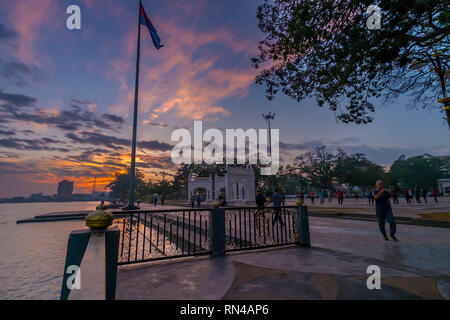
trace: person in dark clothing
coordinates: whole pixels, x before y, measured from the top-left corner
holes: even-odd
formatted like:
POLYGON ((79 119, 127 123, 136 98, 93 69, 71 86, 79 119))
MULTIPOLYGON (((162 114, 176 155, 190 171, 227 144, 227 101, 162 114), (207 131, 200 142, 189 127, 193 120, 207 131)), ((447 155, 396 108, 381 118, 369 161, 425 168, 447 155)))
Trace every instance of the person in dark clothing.
POLYGON ((408 190, 405 188, 404 192, 404 196, 406 203, 410 204, 408 203, 410 203, 408 190))
POLYGON ((369 190, 368 195, 369 205, 375 204, 374 203, 374 192, 371 190, 369 190))
POLYGON ((379 192, 375 195, 376 209, 376 214, 378 218, 379 229, 383 236, 385 240, 389 240, 386 234, 385 227, 385 223, 387 219, 390 225, 390 235, 393 240, 397 241, 397 238, 395 237, 396 229, 396 223, 393 215, 391 206, 390 201, 390 196, 389 192, 384 189, 383 183, 380 179, 376 183, 376 187, 379 192))
POLYGON ((395 186, 394 188, 393 186, 392 191, 392 196, 394 204, 399 204, 398 197, 398 192, 395 186))
POLYGON ((259 190, 257 192, 256 199, 255 199, 257 207, 264 207, 266 202, 266 197, 265 199, 264 194, 263 196, 259 190))
POLYGON ((274 216, 274 220, 273 218, 272 224, 275 224, 276 221, 279 221, 280 225, 284 227, 284 223, 281 216, 281 210, 282 196, 279 192, 278 194, 278 189, 275 189, 275 191, 271 197, 270 202, 274 203, 273 204, 274 210, 275 211, 274 216))
POLYGON ((426 189, 422 188, 421 187, 421 192, 424 199, 424 202, 427 203, 427 194, 426 189))
POLYGON ((200 208, 202 200, 201 196, 199 195, 198 194, 196 199, 197 203, 197 208, 200 208))
POLYGON ((195 199, 193 195, 191 198, 191 208, 194 208, 195 206, 195 199))
POLYGON ((420 190, 417 186, 416 184, 415 189, 415 198, 417 203, 421 203, 420 196, 420 190))

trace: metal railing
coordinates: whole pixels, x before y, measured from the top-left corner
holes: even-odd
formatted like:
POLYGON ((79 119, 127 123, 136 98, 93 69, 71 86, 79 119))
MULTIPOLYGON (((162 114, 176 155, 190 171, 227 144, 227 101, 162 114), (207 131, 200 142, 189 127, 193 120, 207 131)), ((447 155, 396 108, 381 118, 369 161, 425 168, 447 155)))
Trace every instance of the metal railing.
POLYGON ((298 232, 295 226, 297 217, 297 207, 293 206, 279 207, 281 208, 269 207, 258 207, 226 208, 225 213, 226 251, 245 250, 256 248, 297 244, 298 242, 298 232), (283 225, 279 220, 275 220, 278 209, 283 225))
MULTIPOLYGON (((175 210, 121 211, 112 212, 115 216, 113 227, 117 227, 120 231, 119 245, 118 264, 121 265, 205 254, 211 254, 210 225, 211 209, 179 209, 175 210)), ((293 206, 278 207, 241 207, 225 208, 225 251, 245 250, 264 247, 298 244, 298 232, 296 228, 297 207, 293 206), (283 223, 275 219, 277 209, 283 223)))
POLYGON ((121 265, 144 262, 210 253, 209 223, 210 209, 200 209, 182 210, 163 210, 112 212, 115 216, 113 226, 118 227, 120 231, 118 264, 121 265))

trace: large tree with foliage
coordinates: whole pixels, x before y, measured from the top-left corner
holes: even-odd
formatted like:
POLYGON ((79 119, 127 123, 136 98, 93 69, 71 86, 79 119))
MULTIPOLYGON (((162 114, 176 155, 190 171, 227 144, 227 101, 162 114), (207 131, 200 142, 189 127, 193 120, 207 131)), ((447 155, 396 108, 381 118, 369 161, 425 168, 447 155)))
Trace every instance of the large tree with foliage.
MULTIPOLYGON (((106 186, 111 190, 111 197, 123 201, 128 199, 129 192, 130 170, 129 168, 127 173, 116 172, 115 175, 114 180, 106 186)), ((144 200, 149 193, 148 184, 144 180, 144 173, 136 168, 135 177, 135 195, 136 199, 140 199, 144 200)))
POLYGON ((427 188, 436 186, 436 180, 440 178, 449 177, 450 175, 450 157, 436 157, 426 154, 409 158, 408 159, 403 155, 392 164, 389 174, 392 180, 392 183, 405 187, 412 187, 417 186, 427 188))
POLYGON ((295 158, 293 167, 298 175, 304 178, 314 187, 328 189, 332 189, 335 175, 336 160, 336 156, 331 153, 327 152, 325 146, 319 146, 313 150, 295 158))
MULTIPOLYGON (((448 1, 434 0, 267 0, 258 9, 257 16, 259 27, 265 35, 265 39, 260 42, 258 56, 252 59, 255 67, 258 68, 267 61, 270 65, 257 76, 256 82, 266 86, 268 99, 272 99, 279 90, 298 101, 310 97, 315 98, 320 106, 327 106, 334 112, 339 120, 345 123, 353 122, 359 124, 372 122, 372 113, 375 109, 371 98, 384 97, 388 100, 395 99, 399 94, 408 93, 414 97, 412 104, 420 103, 425 107, 437 107, 436 98, 446 97, 446 87, 449 77, 449 55, 450 13, 448 1), (370 5, 378 5, 381 10, 381 28, 373 31, 367 27, 366 23, 370 15, 366 11, 370 5), (422 62, 420 69, 411 70, 411 64, 417 61, 422 62)), ((450 106, 447 111, 447 118, 450 118, 450 106)))
POLYGON ((377 180, 385 178, 384 168, 368 160, 364 154, 358 153, 352 155, 348 155, 342 150, 338 150, 335 169, 335 177, 339 184, 347 185, 348 190, 352 190, 356 186, 367 188, 373 188, 377 180))

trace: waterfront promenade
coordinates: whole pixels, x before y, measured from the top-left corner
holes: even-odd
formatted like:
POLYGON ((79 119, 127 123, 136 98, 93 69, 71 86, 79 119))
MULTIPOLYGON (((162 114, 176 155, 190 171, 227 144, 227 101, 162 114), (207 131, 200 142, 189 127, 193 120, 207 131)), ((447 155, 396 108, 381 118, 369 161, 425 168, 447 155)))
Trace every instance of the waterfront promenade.
POLYGON ((376 223, 369 221, 363 221, 310 217, 310 224, 312 248, 306 249, 294 246, 274 249, 266 249, 228 254, 224 257, 214 258, 203 257, 119 267, 117 282, 117 299, 373 299, 449 299, 450 295, 450 229, 407 225, 399 225, 398 232, 399 242, 384 241, 378 231, 376 223), (381 290, 368 290, 366 284, 366 270, 369 265, 378 265, 381 269, 381 290))

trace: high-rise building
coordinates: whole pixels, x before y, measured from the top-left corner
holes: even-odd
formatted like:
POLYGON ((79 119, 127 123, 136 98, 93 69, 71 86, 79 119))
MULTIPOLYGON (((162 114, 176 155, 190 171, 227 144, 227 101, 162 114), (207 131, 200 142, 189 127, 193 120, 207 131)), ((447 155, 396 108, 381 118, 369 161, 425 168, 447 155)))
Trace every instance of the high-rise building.
POLYGON ((72 181, 64 180, 58 183, 57 191, 57 195, 60 197, 67 198, 67 199, 72 197, 74 183, 72 181))

